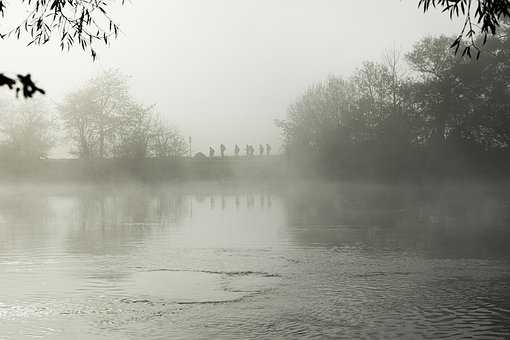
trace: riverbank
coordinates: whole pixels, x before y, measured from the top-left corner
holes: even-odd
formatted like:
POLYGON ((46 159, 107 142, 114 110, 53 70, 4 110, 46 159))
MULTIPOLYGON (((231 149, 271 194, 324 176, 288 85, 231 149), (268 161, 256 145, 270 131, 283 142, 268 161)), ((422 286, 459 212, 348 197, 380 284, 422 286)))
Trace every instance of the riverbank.
POLYGON ((322 160, 288 160, 283 154, 274 156, 236 157, 193 159, 185 157, 171 158, 123 159, 96 159, 92 160, 74 159, 47 159, 24 161, 18 159, 0 160, 0 182, 107 182, 138 181, 144 182, 206 180, 250 181, 255 180, 282 182, 288 180, 315 180, 320 179, 375 183, 410 183, 426 185, 443 181, 466 182, 497 182, 510 179, 510 161, 505 159, 480 159, 476 162, 452 160, 436 165, 427 162, 425 156, 418 161, 404 164, 388 160, 375 163, 369 162, 354 165, 349 163, 329 162, 322 160))
POLYGON ((250 158, 244 157, 232 157, 198 160, 186 158, 142 159, 112 159, 92 160, 70 159, 50 159, 26 161, 14 160, 0 162, 0 175, 3 180, 52 181, 118 181, 127 180, 156 181, 179 180, 214 179, 247 179, 282 178, 286 176, 286 165, 284 157, 278 156, 263 156, 250 158))

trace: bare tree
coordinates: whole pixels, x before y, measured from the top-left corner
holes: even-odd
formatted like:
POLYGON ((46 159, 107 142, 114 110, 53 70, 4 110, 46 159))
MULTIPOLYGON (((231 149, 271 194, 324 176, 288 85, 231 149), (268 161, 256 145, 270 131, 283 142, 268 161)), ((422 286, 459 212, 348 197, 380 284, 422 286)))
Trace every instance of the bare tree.
POLYGON ((165 125, 160 119, 153 125, 152 142, 151 140, 150 152, 151 156, 161 158, 183 156, 188 152, 188 146, 185 140, 176 128, 165 125))
POLYGON ((11 109, 6 111, 6 117, 2 117, 0 124, 0 142, 4 156, 13 157, 26 160, 33 160, 47 157, 49 152, 54 145, 55 141, 55 134, 57 126, 55 121, 48 112, 47 106, 43 101, 39 100, 34 102, 16 103, 9 105, 11 109))
POLYGON ((120 124, 122 127, 118 129, 117 134, 118 138, 114 146, 114 156, 124 158, 135 158, 139 159, 148 157, 150 152, 150 144, 155 135, 154 126, 154 120, 153 107, 145 107, 136 103, 131 103, 121 114, 120 124))
POLYGON ((74 142, 77 148, 76 153, 83 158, 105 158, 113 155, 113 146, 126 113, 132 106, 132 101, 129 95, 126 77, 117 71, 106 71, 93 79, 83 88, 67 96, 59 107, 60 112, 70 137, 74 142))
POLYGON ((90 100, 91 95, 88 90, 81 90, 67 95, 62 103, 58 107, 59 113, 64 125, 67 136, 75 146, 70 152, 81 158, 88 159, 96 157, 97 153, 95 149, 97 142, 97 135, 94 121, 95 107, 90 100))

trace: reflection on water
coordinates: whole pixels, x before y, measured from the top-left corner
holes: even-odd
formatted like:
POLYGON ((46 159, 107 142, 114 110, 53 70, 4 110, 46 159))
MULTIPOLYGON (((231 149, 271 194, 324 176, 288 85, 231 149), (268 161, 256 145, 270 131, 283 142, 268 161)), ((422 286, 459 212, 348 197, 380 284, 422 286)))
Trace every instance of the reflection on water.
POLYGON ((202 182, 178 185, 68 186, 32 186, 2 187, 0 194, 0 339, 28 338, 67 339, 71 337, 97 339, 154 338, 328 338, 449 338, 470 337, 503 338, 510 335, 510 199, 503 187, 446 185, 426 188, 338 183, 302 183, 285 186, 202 182))

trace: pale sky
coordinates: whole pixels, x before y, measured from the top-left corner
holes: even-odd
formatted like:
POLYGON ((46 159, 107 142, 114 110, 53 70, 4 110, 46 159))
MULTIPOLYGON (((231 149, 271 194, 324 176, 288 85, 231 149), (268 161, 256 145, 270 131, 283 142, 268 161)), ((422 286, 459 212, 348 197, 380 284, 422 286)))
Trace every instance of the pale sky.
POLYGON ((419 0, 132 0, 122 8, 113 10, 111 16, 121 25, 122 35, 107 48, 99 49, 99 59, 94 63, 89 55, 80 51, 63 52, 55 45, 40 47, 26 47, 26 41, 0 41, 2 66, 1 72, 12 73, 30 72, 39 85, 47 90, 49 101, 58 102, 68 92, 76 89, 95 74, 107 68, 117 68, 131 77, 133 95, 145 104, 155 104, 161 115, 178 128, 185 137, 192 136, 193 150, 207 152, 209 145, 226 144, 230 153, 234 144, 272 144, 275 151, 280 148, 280 131, 274 126, 274 120, 284 118, 288 107, 308 86, 333 74, 348 77, 365 60, 380 60, 384 50, 395 48, 408 51, 414 42, 424 36, 457 33, 460 27, 438 12, 424 14, 416 8, 419 0))

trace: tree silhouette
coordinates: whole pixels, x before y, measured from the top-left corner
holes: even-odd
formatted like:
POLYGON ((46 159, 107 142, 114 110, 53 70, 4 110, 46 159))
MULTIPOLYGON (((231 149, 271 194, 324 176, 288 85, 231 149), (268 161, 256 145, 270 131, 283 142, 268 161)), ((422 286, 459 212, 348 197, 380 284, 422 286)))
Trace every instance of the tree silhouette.
POLYGON ((479 33, 483 35, 482 45, 485 44, 488 35, 495 35, 500 29, 502 22, 510 17, 510 0, 420 0, 418 5, 425 13, 431 8, 439 8, 451 18, 456 17, 464 17, 464 22, 460 32, 450 47, 455 48, 456 54, 462 47, 462 54, 471 57, 471 51, 475 49, 477 60, 480 55, 480 45, 476 38, 479 33))
POLYGON ((26 76, 21 75, 17 75, 17 80, 6 76, 2 73, 0 73, 0 87, 7 86, 11 90, 15 90, 17 98, 19 95, 20 90, 25 98, 31 98, 36 92, 40 92, 41 94, 45 94, 44 90, 36 86, 33 82, 30 74, 24 75, 26 76))
MULTIPOLYGON (((118 37, 119 27, 110 17, 106 8, 115 1, 109 0, 24 0, 20 2, 24 10, 28 15, 8 30, 0 33, 2 39, 12 37, 19 39, 26 34, 29 39, 28 45, 44 45, 56 37, 60 42, 60 48, 68 50, 75 45, 90 53, 94 60, 97 55, 94 46, 99 43, 108 45, 111 39, 118 37)), ((44 94, 44 90, 37 87, 33 82, 30 75, 18 75, 16 79, 0 73, 0 87, 6 86, 11 90, 15 90, 17 95, 21 90, 24 97, 28 98, 39 92, 44 94)), ((4 18, 8 9, 7 0, 0 0, 0 16, 4 18)), ((121 5, 125 4, 125 0, 121 0, 121 5)))

